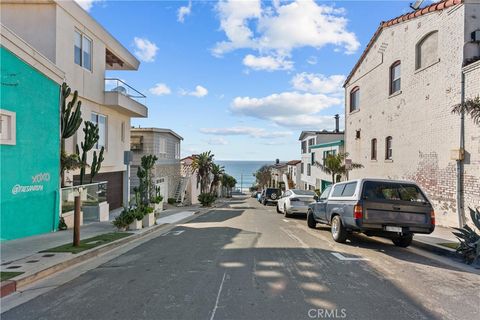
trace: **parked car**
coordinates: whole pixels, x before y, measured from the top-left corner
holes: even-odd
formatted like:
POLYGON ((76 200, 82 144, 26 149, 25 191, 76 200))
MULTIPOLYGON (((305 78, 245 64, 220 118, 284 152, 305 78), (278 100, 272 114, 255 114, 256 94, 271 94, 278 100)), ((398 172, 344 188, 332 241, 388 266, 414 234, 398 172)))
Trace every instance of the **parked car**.
POLYGON ((258 202, 260 202, 261 204, 262 200, 265 190, 261 190, 263 191, 259 192, 259 194, 257 194, 257 198, 258 202))
POLYGON ((258 194, 261 194, 261 191, 254 191, 251 193, 251 197, 256 199, 258 196, 258 194))
POLYGON ((306 214, 308 210, 308 205, 316 200, 314 198, 316 193, 312 191, 295 189, 287 190, 277 202, 277 213, 283 213, 285 217, 289 217, 291 214, 298 213, 306 214))
POLYGON ((396 246, 405 247, 409 246, 415 233, 431 234, 435 227, 435 217, 433 207, 424 192, 414 182, 376 179, 359 179, 335 184, 326 188, 315 203, 309 205, 307 216, 307 223, 310 228, 315 228, 317 223, 322 223, 330 225, 333 239, 337 242, 345 242, 349 233, 356 232, 361 232, 369 236, 378 236, 390 238, 396 246))
POLYGON ((282 191, 280 189, 276 188, 267 188, 262 192, 262 196, 261 203, 264 205, 271 204, 269 203, 274 203, 276 204, 278 200, 281 196, 282 195, 282 191))

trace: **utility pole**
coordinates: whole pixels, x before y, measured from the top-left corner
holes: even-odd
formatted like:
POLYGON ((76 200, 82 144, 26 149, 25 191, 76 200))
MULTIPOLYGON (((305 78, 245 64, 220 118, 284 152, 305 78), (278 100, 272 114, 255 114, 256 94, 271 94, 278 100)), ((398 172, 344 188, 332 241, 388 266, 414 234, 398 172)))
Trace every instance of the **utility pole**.
POLYGON ((242 195, 243 193, 243 173, 241 173, 241 186, 240 191, 242 195))

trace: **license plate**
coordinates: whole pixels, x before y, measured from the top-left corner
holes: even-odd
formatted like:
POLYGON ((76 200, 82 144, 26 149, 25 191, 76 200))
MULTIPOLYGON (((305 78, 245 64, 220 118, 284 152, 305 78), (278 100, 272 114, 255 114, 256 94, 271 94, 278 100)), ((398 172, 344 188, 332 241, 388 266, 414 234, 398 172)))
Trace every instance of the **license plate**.
POLYGON ((402 228, 400 227, 390 226, 386 226, 385 229, 386 231, 395 232, 402 232, 402 228))

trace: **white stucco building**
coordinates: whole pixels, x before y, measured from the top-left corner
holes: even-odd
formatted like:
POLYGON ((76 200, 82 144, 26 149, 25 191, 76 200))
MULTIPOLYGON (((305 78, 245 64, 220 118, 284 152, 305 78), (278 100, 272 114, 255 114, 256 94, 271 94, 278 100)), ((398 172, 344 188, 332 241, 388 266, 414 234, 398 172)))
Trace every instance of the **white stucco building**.
MULTIPOLYGON (((108 181, 107 200, 111 209, 121 207, 129 193, 129 179, 124 162, 124 152, 130 150, 130 119, 136 117, 147 117, 148 110, 145 104, 145 96, 120 80, 107 78, 105 73, 111 70, 137 70, 140 62, 115 38, 74 1, 35 0, 29 1, 1 0, 1 20, 3 24, 65 72, 65 82, 71 87, 72 91, 77 90, 82 104, 82 117, 84 121, 90 121, 98 124, 100 139, 95 150, 105 147, 104 160, 100 173, 95 177, 95 181, 108 181)), ((66 142, 66 153, 74 153, 76 145, 83 141, 83 123, 76 134, 66 142)), ((67 177, 67 183, 71 184, 78 179, 78 172, 71 172, 67 177)), ((86 162, 91 163, 92 150, 86 162)))
POLYGON ((467 208, 480 206, 480 127, 467 117, 462 124, 460 115, 452 114, 452 106, 461 103, 462 91, 467 98, 478 96, 480 92, 480 0, 449 0, 435 3, 424 8, 381 23, 345 82, 346 99, 345 118, 345 147, 351 158, 364 165, 363 169, 351 171, 350 178, 376 177, 413 180, 420 184, 434 203, 438 225, 459 226, 459 215, 464 219, 467 208), (464 147, 460 143, 462 125, 464 128, 464 147), (462 86, 462 72, 465 77, 465 86, 462 86))

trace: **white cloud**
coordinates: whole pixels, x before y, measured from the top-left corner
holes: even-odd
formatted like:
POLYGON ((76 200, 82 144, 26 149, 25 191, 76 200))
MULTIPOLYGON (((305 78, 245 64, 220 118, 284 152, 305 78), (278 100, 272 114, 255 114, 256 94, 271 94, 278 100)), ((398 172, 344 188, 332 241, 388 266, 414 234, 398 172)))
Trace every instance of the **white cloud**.
POLYGON ((204 87, 200 85, 197 85, 194 91, 188 91, 181 89, 179 93, 182 95, 186 95, 198 97, 203 97, 207 95, 208 94, 208 90, 204 87))
POLYGON ((309 93, 301 93, 295 92, 284 92, 259 98, 245 97, 238 97, 233 100, 230 109, 234 114, 270 121, 275 125, 294 128, 310 128, 321 129, 328 123, 335 124, 331 117, 326 117, 319 114, 321 111, 334 106, 339 106, 343 103, 341 98, 320 93, 315 94, 309 93))
POLYGON ((314 93, 331 94, 338 94, 343 95, 343 84, 346 78, 344 75, 336 75, 326 76, 322 74, 316 74, 303 72, 294 76, 291 81, 293 88, 297 90, 302 91, 314 93))
POLYGON ((99 2, 104 0, 75 0, 84 10, 89 11, 92 7, 95 2, 99 2))
POLYGON ((182 23, 185 21, 185 17, 191 15, 192 1, 190 0, 188 4, 188 6, 183 6, 179 8, 177 16, 177 21, 181 23, 182 23))
POLYGON ((317 57, 313 56, 310 56, 306 61, 308 64, 315 65, 318 63, 317 57))
POLYGON ((298 0, 291 2, 274 1, 272 5, 261 5, 260 0, 247 1, 229 0, 221 0, 216 7, 220 20, 220 27, 225 33, 228 40, 216 43, 212 51, 214 55, 219 56, 237 49, 252 49, 264 56, 289 57, 293 49, 303 47, 313 47, 319 49, 327 45, 332 45, 343 49, 345 53, 351 54, 357 51, 360 45, 355 34, 347 29, 348 21, 345 17, 345 9, 326 5, 319 5, 313 0, 298 0))
POLYGON ((165 95, 167 95, 171 93, 171 89, 165 84, 163 83, 157 83, 154 87, 149 89, 149 92, 154 95, 160 96, 165 95))
POLYGON ((158 50, 158 48, 155 43, 152 42, 145 38, 134 37, 135 48, 134 53, 141 61, 148 62, 153 62, 155 59, 156 54, 158 50))
POLYGON ((293 62, 289 60, 284 57, 276 56, 278 57, 272 56, 255 56, 248 53, 243 60, 243 64, 248 67, 254 70, 265 70, 269 71, 282 70, 291 70, 293 67, 293 62))
POLYGON ((248 127, 230 127, 228 128, 201 128, 200 132, 207 134, 215 135, 230 136, 249 136, 253 138, 264 138, 262 139, 279 138, 288 137, 292 135, 292 131, 268 131, 262 128, 248 127))
POLYGON ((227 145, 228 143, 228 142, 225 138, 221 137, 216 137, 208 140, 207 143, 210 145, 227 145))

